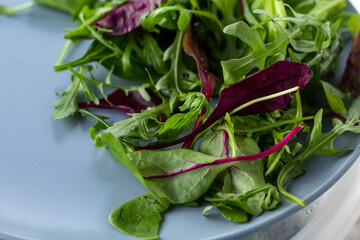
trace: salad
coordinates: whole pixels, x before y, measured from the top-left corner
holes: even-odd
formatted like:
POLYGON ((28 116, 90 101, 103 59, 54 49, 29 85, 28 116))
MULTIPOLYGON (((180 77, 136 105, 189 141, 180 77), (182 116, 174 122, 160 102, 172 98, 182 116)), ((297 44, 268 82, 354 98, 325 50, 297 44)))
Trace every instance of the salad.
MULTIPOLYGON (((67 29, 65 35, 67 41, 54 68, 58 71, 70 71, 73 75, 68 87, 53 105, 53 118, 58 120, 78 114, 95 119, 95 124, 89 130, 95 146, 108 148, 116 160, 128 168, 149 191, 142 195, 121 205, 110 214, 109 220, 112 225, 127 234, 144 239, 157 239, 163 214, 171 205, 204 206, 204 217, 214 207, 228 221, 245 222, 265 211, 276 209, 281 200, 280 195, 304 207, 306 203, 286 190, 286 182, 305 174, 302 165, 311 157, 319 155, 331 156, 343 153, 352 149, 334 149, 333 144, 335 139, 345 132, 360 133, 360 82, 359 65, 360 31, 359 15, 344 10, 347 1, 341 0, 298 1, 292 0, 135 0, 122 1, 90 0, 69 1, 51 0, 38 0, 37 2, 69 12, 78 23, 76 29, 67 29), (341 84, 329 80, 337 70, 337 58, 344 40, 353 38, 353 43, 341 84), (68 61, 66 55, 79 41, 87 39, 93 43, 80 59, 68 61), (105 115, 110 111, 120 111, 128 114, 128 118, 117 122, 105 115), (95 74, 103 66, 109 74, 103 79, 96 79, 95 74), (323 130, 322 125, 331 122, 331 130, 323 130)), ((32 2, 12 8, 0 7, 0 13, 13 14, 32 6, 32 2)))

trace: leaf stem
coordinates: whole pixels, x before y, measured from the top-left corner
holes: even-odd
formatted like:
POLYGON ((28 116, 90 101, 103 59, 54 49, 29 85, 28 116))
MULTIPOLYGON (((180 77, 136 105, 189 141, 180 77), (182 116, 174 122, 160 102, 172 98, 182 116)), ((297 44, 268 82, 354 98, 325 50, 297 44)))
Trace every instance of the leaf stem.
POLYGON ((59 64, 60 65, 65 56, 68 51, 69 48, 71 44, 71 40, 66 40, 66 41, 64 45, 56 62, 54 67, 56 68, 59 64))
POLYGON ((262 97, 252 100, 242 105, 235 109, 230 112, 230 115, 232 115, 237 112, 253 104, 263 101, 271 99, 288 94, 289 93, 295 92, 299 90, 299 86, 297 86, 292 88, 280 92, 262 97))

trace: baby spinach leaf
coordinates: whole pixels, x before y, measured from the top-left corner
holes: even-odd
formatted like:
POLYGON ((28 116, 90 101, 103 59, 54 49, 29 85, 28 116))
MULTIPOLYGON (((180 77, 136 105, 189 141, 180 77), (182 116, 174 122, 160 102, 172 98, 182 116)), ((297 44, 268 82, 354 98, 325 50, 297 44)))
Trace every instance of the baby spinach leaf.
POLYGON ((173 203, 178 204, 193 201, 199 198, 208 190, 219 173, 231 166, 242 161, 253 161, 267 156, 279 150, 289 142, 293 136, 297 134, 303 127, 299 125, 295 128, 276 145, 260 153, 246 156, 240 156, 232 158, 221 158, 221 159, 198 152, 187 149, 179 149, 163 151, 142 150, 129 153, 128 156, 132 163, 144 177, 150 189, 160 197, 166 197, 173 203))
POLYGON ((160 225, 162 218, 161 214, 166 211, 170 204, 169 201, 164 198, 159 198, 153 192, 149 192, 142 195, 123 204, 111 212, 109 218, 109 222, 115 227, 125 233, 138 238, 145 239, 158 239, 158 233, 160 225))
MULTIPOLYGON (((221 129, 212 133, 212 134, 205 136, 203 141, 199 147, 199 151, 205 154, 220 157, 239 156, 244 156, 256 154, 260 152, 260 150, 256 141, 250 138, 239 136, 235 136, 235 149, 231 148, 228 140, 229 136, 225 130, 221 129), (235 155, 231 152, 235 150, 235 155)), ((259 159, 259 160, 248 162, 240 162, 228 168, 224 173, 224 178, 229 178, 229 184, 227 188, 232 190, 229 192, 242 193, 251 190, 257 187, 265 185, 263 160, 259 159)))
POLYGON ((197 169, 170 177, 148 179, 147 177, 156 175, 169 173, 194 166, 196 164, 203 164, 210 163, 216 160, 218 158, 186 149, 175 149, 177 150, 159 151, 153 151, 149 150, 137 151, 128 154, 129 159, 138 170, 145 178, 150 190, 160 197, 166 197, 171 203, 179 204, 194 201, 203 195, 209 188, 218 174, 228 167, 232 163, 214 166, 210 166, 197 169))
POLYGON ((109 29, 113 31, 105 33, 107 34, 112 35, 122 35, 127 33, 140 26, 141 21, 141 17, 145 12, 149 12, 153 11, 156 7, 156 3, 159 3, 163 0, 139 0, 135 1, 129 1, 115 8, 108 14, 102 19, 94 23, 94 25, 105 29, 109 29))

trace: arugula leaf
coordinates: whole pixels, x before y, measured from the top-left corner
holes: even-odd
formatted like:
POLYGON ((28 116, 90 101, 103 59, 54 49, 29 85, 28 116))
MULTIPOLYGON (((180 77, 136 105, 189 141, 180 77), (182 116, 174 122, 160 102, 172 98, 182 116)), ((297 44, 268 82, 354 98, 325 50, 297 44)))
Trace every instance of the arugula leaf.
MULTIPOLYGON (((79 112, 84 116, 88 116, 92 117, 97 120, 97 123, 93 126, 89 128, 90 136, 93 140, 95 140, 100 131, 106 129, 110 127, 110 126, 105 120, 109 119, 108 117, 100 116, 92 113, 83 109, 80 109, 79 112)), ((105 147, 105 145, 100 145, 102 146, 96 146, 99 147, 105 147)))
MULTIPOLYGON (((171 6, 163 6, 154 10, 154 11, 149 14, 142 17, 141 24, 142 28, 150 32, 160 33, 160 30, 155 26, 159 25, 162 27, 166 27, 170 26, 163 23, 168 22, 167 16, 173 12, 179 12, 179 16, 175 17, 176 21, 177 27, 180 31, 185 31, 189 24, 191 18, 191 14, 199 16, 204 17, 216 23, 221 29, 223 28, 222 24, 212 13, 200 10, 190 10, 186 8, 182 5, 175 2, 175 5, 171 6)), ((173 30, 173 24, 171 24, 169 29, 173 30)))
MULTIPOLYGON (((229 193, 225 194, 219 193, 212 197, 205 196, 205 200, 210 201, 215 205, 223 216, 227 219, 231 221, 240 222, 244 222, 248 220, 248 217, 246 213, 256 216, 260 215, 262 213, 263 209, 268 210, 274 209, 280 200, 280 198, 276 188, 270 184, 266 184, 266 185, 256 188, 241 194, 237 194, 229 193)), ((203 215, 207 210, 205 208, 203 215)))
MULTIPOLYGON (((117 138, 122 138, 126 136, 135 130, 143 139, 148 139, 152 137, 155 133, 150 131, 149 124, 151 127, 151 122, 156 122, 160 114, 164 114, 165 116, 169 116, 170 112, 168 104, 165 101, 165 103, 147 110, 144 110, 140 113, 130 114, 132 117, 122 121, 116 123, 105 131, 104 133, 109 133, 113 134, 117 138)), ((101 135, 98 136, 96 141, 101 141, 101 135)))
POLYGON ((167 210, 170 204, 165 198, 161 198, 157 197, 154 193, 149 192, 142 195, 123 204, 111 212, 109 218, 109 222, 115 227, 125 233, 138 238, 145 239, 158 239, 158 233, 160 225, 162 218, 161 213, 167 210))
MULTIPOLYGON (((160 90, 161 89, 165 89, 171 92, 172 91, 177 94, 183 93, 183 90, 190 91, 191 89, 181 89, 181 83, 185 81, 189 81, 193 82, 198 80, 197 76, 185 66, 182 60, 182 47, 181 49, 183 39, 185 32, 183 31, 178 31, 175 38, 174 42, 170 45, 164 53, 163 58, 164 63, 169 60, 171 61, 171 65, 169 71, 160 78, 156 84, 156 89, 160 90)), ((194 87, 197 85, 193 85, 194 87)))
POLYGON ((337 119, 333 119, 333 124, 334 126, 332 130, 326 133, 322 133, 322 117, 323 109, 319 110, 315 116, 313 128, 311 132, 309 142, 306 149, 292 161, 288 163, 282 168, 280 173, 278 177, 278 187, 280 192, 287 198, 303 206, 305 205, 305 202, 298 198, 292 195, 283 189, 283 185, 287 182, 303 174, 304 172, 301 167, 304 162, 311 157, 316 155, 333 156, 343 152, 351 148, 347 148, 340 150, 338 150, 333 147, 333 143, 335 139, 345 132, 348 131, 356 133, 360 133, 360 127, 358 124, 360 121, 360 97, 353 101, 352 105, 348 112, 346 122, 344 123, 337 119))
MULTIPOLYGON (((99 100, 91 89, 84 80, 74 75, 72 78, 72 83, 56 102, 51 106, 55 108, 52 115, 55 120, 57 120, 68 117, 78 111, 78 96, 81 92, 85 93, 86 97, 90 98, 95 104, 99 104, 99 100)), ((81 75, 87 73, 88 69, 84 67, 80 67, 77 73, 81 75)))
POLYGON ((345 105, 344 100, 346 100, 346 95, 343 93, 341 91, 330 84, 324 81, 321 81, 321 83, 324 89, 326 96, 327 100, 332 111, 337 114, 344 116, 346 116, 347 112, 346 106, 345 105))
POLYGON ((186 128, 188 129, 193 124, 197 117, 202 111, 204 108, 209 110, 209 104, 206 99, 204 95, 198 92, 193 92, 182 96, 185 100, 182 106, 178 107, 181 112, 188 110, 186 113, 177 113, 168 118, 166 122, 160 128, 155 135, 158 139, 157 143, 162 142, 171 141, 177 138, 186 128))
POLYGON ((252 52, 245 56, 238 59, 233 59, 221 62, 223 69, 225 83, 228 85, 235 83, 241 80, 249 73, 256 68, 261 70, 273 63, 285 59, 287 48, 290 43, 294 49, 303 52, 308 52, 321 51, 321 49, 326 48, 330 45, 331 38, 329 26, 320 22, 314 18, 309 16, 304 16, 300 18, 287 17, 283 18, 273 18, 265 12, 261 10, 256 10, 255 13, 266 14, 273 20, 278 29, 278 33, 275 40, 266 44, 263 41, 258 31, 244 22, 239 22, 229 25, 224 28, 225 33, 236 37, 240 39, 252 49, 252 52), (301 39, 297 41, 298 36, 306 35, 309 26, 316 28, 317 32, 314 40, 312 41, 301 39), (287 29, 282 28, 280 24, 281 21, 291 22, 297 25, 287 29))

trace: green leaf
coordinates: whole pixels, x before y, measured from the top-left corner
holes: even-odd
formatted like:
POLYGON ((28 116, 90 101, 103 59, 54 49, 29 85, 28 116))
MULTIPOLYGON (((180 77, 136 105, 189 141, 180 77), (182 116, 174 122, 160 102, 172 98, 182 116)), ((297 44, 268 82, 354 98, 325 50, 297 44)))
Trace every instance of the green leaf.
MULTIPOLYGON (((89 128, 90 136, 94 141, 96 140, 96 138, 100 131, 101 131, 110 127, 110 126, 105 120, 109 119, 108 117, 97 115, 90 112, 86 110, 82 109, 80 109, 79 112, 84 116, 88 116, 92 117, 97 120, 97 123, 91 127, 89 128)), ((102 145, 101 144, 97 145, 94 146, 98 147, 103 147, 106 145, 102 145)), ((93 142, 96 143, 98 143, 97 142, 93 142)))
POLYGON ((280 192, 284 197, 302 206, 306 206, 306 202, 299 198, 287 192, 284 188, 285 183, 286 183, 291 180, 304 174, 305 173, 303 169, 302 168, 302 164, 298 161, 292 161, 288 163, 287 163, 281 170, 278 176, 277 181, 277 185, 280 192))
POLYGON ((168 142, 177 138, 185 129, 189 129, 196 119, 201 113, 203 108, 205 107, 209 110, 209 104, 203 94, 198 92, 192 92, 182 96, 185 100, 182 106, 179 107, 179 111, 187 113, 177 113, 168 118, 164 124, 160 128, 155 135, 158 139, 157 143, 164 142, 168 142))
POLYGON ((280 200, 279 195, 276 188, 270 184, 266 184, 266 185, 256 188, 241 194, 225 193, 227 194, 219 193, 212 197, 206 195, 204 200, 210 201, 217 207, 222 215, 226 218, 232 221, 247 221, 247 218, 245 218, 244 213, 246 213, 257 216, 261 214, 263 209, 269 210, 275 208, 280 200), (231 215, 231 209, 234 212, 231 215))
POLYGON ((304 16, 301 18, 288 17, 280 18, 274 18, 270 15, 262 10, 257 10, 253 12, 265 15, 271 18, 278 30, 274 41, 265 44, 259 33, 254 27, 252 28, 244 22, 239 22, 229 25, 224 28, 225 33, 240 39, 249 46, 252 50, 249 54, 238 59, 233 59, 221 62, 223 69, 224 80, 227 85, 235 83, 243 79, 248 74, 255 69, 261 70, 273 63, 277 61, 284 60, 287 53, 287 48, 290 43, 295 50, 301 52, 318 52, 329 47, 331 40, 331 36, 329 24, 325 24, 310 16, 304 16), (286 29, 280 24, 283 22, 293 23, 294 25, 286 29), (311 28, 316 28, 316 34, 313 38, 311 28), (312 39, 308 41, 308 35, 310 35, 312 39))
POLYGON ((348 20, 347 25, 348 25, 351 32, 352 32, 353 36, 355 36, 356 31, 360 31, 360 24, 359 20, 360 18, 360 14, 354 14, 356 13, 352 14, 350 19, 348 20))
MULTIPOLYGON (((179 94, 183 93, 183 90, 189 91, 193 88, 187 89, 182 89, 183 84, 181 83, 188 81, 200 83, 199 79, 194 72, 189 70, 184 64, 182 60, 182 43, 185 32, 183 31, 177 31, 177 33, 173 43, 168 47, 164 53, 163 58, 164 63, 170 59, 171 63, 169 71, 162 76, 156 84, 156 90, 165 89, 169 91, 169 92, 173 91, 174 93, 179 94)), ((194 88, 197 85, 193 85, 194 88)))
MULTIPOLYGON (((118 122, 109 128, 105 130, 105 133, 109 133, 113 134, 117 138, 121 138, 126 136, 135 130, 143 139, 148 139, 155 134, 149 131, 151 122, 157 122, 157 117, 162 113, 169 117, 170 113, 169 107, 167 102, 147 110, 144 110, 140 113, 130 114, 132 117, 118 122)), ((102 137, 98 136, 97 141, 101 141, 102 137)))
POLYGON ((165 66, 164 62, 162 58, 163 57, 163 53, 162 49, 158 46, 157 41, 149 34, 145 34, 144 37, 144 41, 141 42, 144 44, 143 53, 145 60, 149 66, 154 66, 155 71, 156 70, 159 74, 160 73, 164 72, 165 68, 165 66))
POLYGON ((111 212, 109 218, 109 222, 115 227, 125 233, 138 238, 145 239, 158 239, 158 233, 160 225, 162 218, 161 214, 169 208, 170 204, 165 198, 161 198, 157 197, 154 193, 149 192, 142 195, 123 204, 111 212))
POLYGON ((314 124, 310 135, 310 139, 308 144, 306 150, 294 159, 298 160, 302 163, 312 156, 319 155, 329 156, 333 156, 343 152, 348 149, 338 150, 333 147, 333 141, 345 131, 346 131, 349 125, 345 125, 340 121, 334 121, 334 128, 330 131, 326 133, 322 133, 322 117, 323 111, 321 108, 315 116, 314 120, 314 124))
POLYGON ((328 83, 324 81, 320 81, 322 85, 326 95, 327 100, 332 111, 343 116, 346 116, 347 112, 347 110, 343 101, 343 100, 346 96, 345 94, 340 91, 340 90, 328 83))
POLYGON ((122 146, 118 139, 113 135, 110 133, 106 132, 102 134, 101 135, 101 140, 104 145, 106 145, 114 157, 116 161, 117 161, 124 165, 145 187, 149 188, 146 182, 141 174, 138 170, 129 159, 122 146))
POLYGON ((77 98, 79 94, 79 90, 81 82, 82 81, 78 78, 73 78, 72 82, 66 90, 61 96, 52 106, 54 109, 52 113, 52 115, 55 120, 59 120, 65 118, 74 114, 78 109, 78 105, 77 98))
POLYGON ((194 170, 181 173, 170 177, 150 178, 148 179, 145 177, 168 173, 194 166, 196 164, 210 163, 216 160, 218 158, 187 149, 177 149, 175 150, 159 151, 143 150, 134 152, 128 154, 129 159, 138 170, 145 178, 150 190, 160 197, 165 197, 171 202, 175 204, 179 204, 193 201, 199 198, 208 190, 218 174, 228 167, 234 164, 233 163, 229 163, 212 166, 207 166, 194 170))

